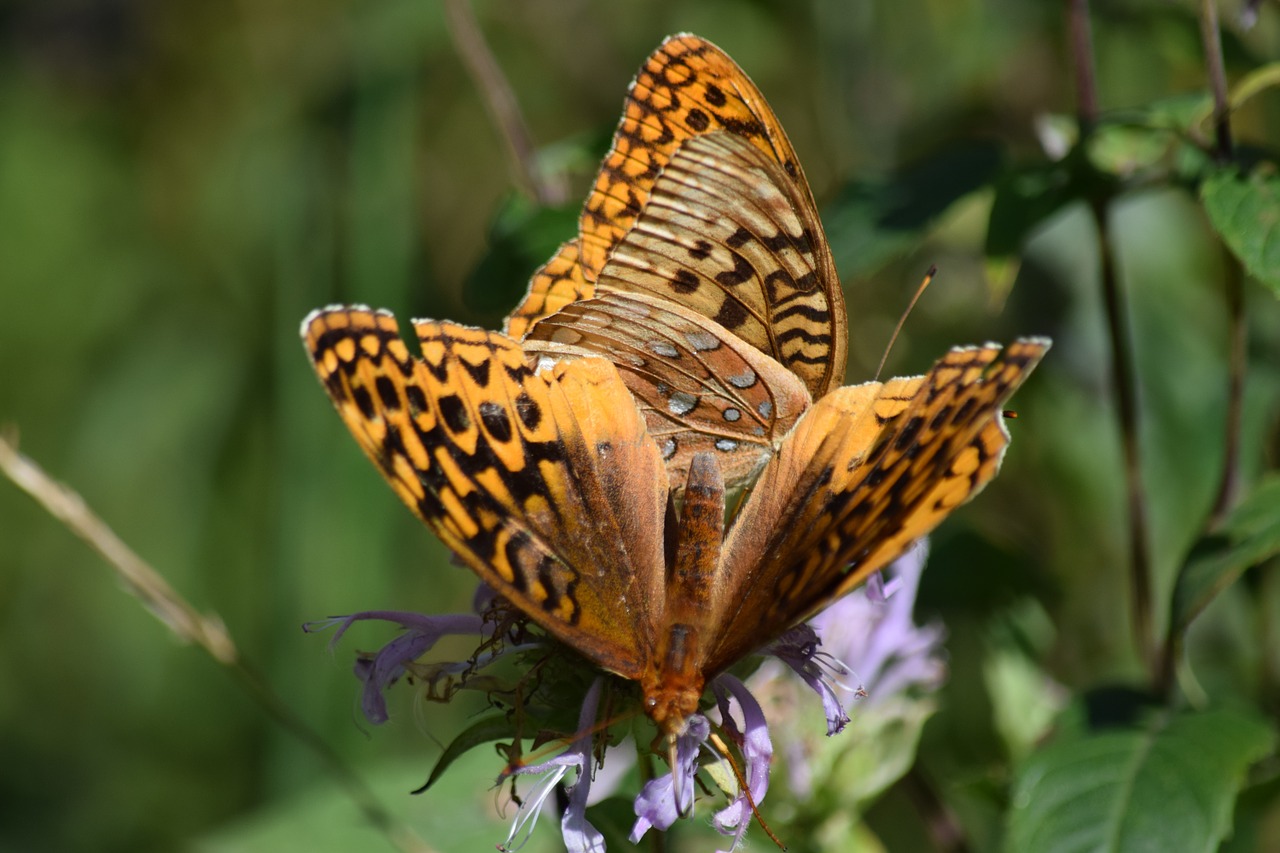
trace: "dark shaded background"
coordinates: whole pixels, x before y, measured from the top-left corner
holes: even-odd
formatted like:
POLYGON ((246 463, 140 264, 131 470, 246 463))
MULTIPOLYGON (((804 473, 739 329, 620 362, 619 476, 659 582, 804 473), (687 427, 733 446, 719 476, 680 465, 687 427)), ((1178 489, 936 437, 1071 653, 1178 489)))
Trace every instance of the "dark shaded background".
MULTIPOLYGON (((465 607, 474 583, 400 505, 358 451, 314 380, 296 333, 309 308, 349 300, 496 327, 540 257, 485 254, 498 210, 523 223, 505 150, 451 42, 440 4, 429 0, 210 2, 19 0, 0 12, 0 419, 19 427, 23 449, 81 492, 117 532, 201 609, 221 614, 236 641, 293 707, 443 849, 487 849, 505 833, 487 786, 501 763, 483 749, 444 788, 410 800, 437 753, 428 736, 447 738, 469 709, 415 708, 407 691, 393 705, 397 722, 369 736, 359 725, 349 652, 386 639, 372 627, 334 656, 299 624, 334 613, 381 607, 441 612, 465 607)), ((999 792, 1009 769, 989 695, 992 648, 1008 642, 1070 691, 1136 675, 1127 625, 1121 478, 1091 224, 1077 205, 1043 222, 1018 262, 984 257, 991 191, 970 192, 1010 165, 1041 158, 1036 120, 1075 109, 1060 4, 1010 0, 876 3, 743 1, 622 2, 476 2, 476 15, 523 108, 547 168, 569 170, 572 203, 521 245, 551 246, 572 234, 572 215, 615 124, 629 77, 665 34, 689 29, 720 44, 753 76, 786 126, 819 198, 849 299, 852 382, 870 376, 907 298, 931 262, 942 269, 889 358, 890 372, 919 372, 950 344, 1050 333, 1056 347, 1015 403, 1020 415, 1004 473, 980 499, 943 526, 922 593, 922 611, 943 613, 951 633, 952 682, 922 745, 922 759, 980 847, 998 838, 999 792)), ((180 646, 121 589, 99 559, 13 487, 0 485, 0 850, 382 849, 316 761, 198 650, 180 646)), ((1218 476, 1225 389, 1222 253, 1186 191, 1132 191, 1115 209, 1116 248, 1131 298, 1160 596, 1209 507, 1218 476)), ((1114 110, 1205 88, 1193 3, 1095 3, 1096 55, 1102 106, 1114 110)), ((1250 696, 1264 667, 1239 595, 1226 594, 1197 627, 1191 657, 1208 694, 1250 696)), ((1280 316, 1272 296, 1253 288, 1244 463, 1250 475, 1275 460, 1280 316)), ((1228 75, 1280 53, 1280 17, 1271 10, 1251 34, 1227 33, 1228 75)), ((1280 99, 1264 94, 1234 120, 1240 139, 1280 139, 1280 99)), ((909 843, 909 792, 892 792, 870 820, 884 838, 909 843)))

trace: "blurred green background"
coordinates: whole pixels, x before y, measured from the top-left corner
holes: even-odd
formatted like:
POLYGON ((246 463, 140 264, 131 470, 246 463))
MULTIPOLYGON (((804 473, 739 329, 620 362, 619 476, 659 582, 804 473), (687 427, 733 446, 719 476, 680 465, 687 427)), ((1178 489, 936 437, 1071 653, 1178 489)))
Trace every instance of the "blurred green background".
MULTIPOLYGON (((922 614, 942 613, 950 629, 951 682, 922 747, 922 760, 981 850, 993 842, 1009 755, 995 731, 1000 702, 984 673, 1002 626, 1016 624, 1017 645, 1045 680, 1074 691, 1137 675, 1128 627, 1122 479, 1092 225, 1079 204, 1041 222, 1017 260, 984 254, 992 181, 1015 164, 1044 159, 1036 134, 1041 117, 1075 110, 1062 4, 995 0, 618 2, 475 2, 474 13, 524 112, 545 168, 569 175, 569 203, 557 214, 533 217, 514 199, 516 175, 435 0, 334 0, 176 3, 153 0, 15 0, 0 14, 0 422, 19 429, 22 449, 80 492, 105 520, 201 610, 219 613, 238 644, 287 702, 425 835, 442 849, 489 849, 506 834, 489 786, 502 761, 480 749, 438 789, 412 799, 439 749, 476 706, 416 707, 408 690, 393 695, 393 723, 370 734, 359 720, 351 650, 379 646, 389 632, 361 626, 335 655, 298 627, 306 620, 375 607, 443 612, 465 608, 475 582, 403 508, 356 448, 313 377, 296 330, 311 307, 348 300, 496 327, 550 247, 566 238, 638 64, 668 33, 691 30, 725 47, 767 95, 799 153, 822 207, 849 301, 852 382, 869 377, 908 298, 930 263, 942 270, 890 356, 889 372, 920 372, 949 345, 1049 333, 1056 347, 1020 395, 1005 472, 981 498, 943 526, 922 593, 922 614)), ((305 750, 199 650, 180 645, 123 590, 97 556, 6 481, 0 500, 0 850, 388 849, 305 750)), ((1163 598, 1212 501, 1221 466, 1225 387, 1224 255, 1189 192, 1158 185, 1126 194, 1114 210, 1115 249, 1131 300, 1158 591, 1163 598)), ((1096 3, 1095 44, 1101 105, 1111 111, 1205 89, 1194 3, 1096 3)), ((1190 653, 1205 691, 1257 703, 1270 675, 1250 604, 1232 590, 1198 623, 1190 653)), ((1280 312, 1269 292, 1247 285, 1251 338, 1243 455, 1247 478, 1276 463, 1280 312)), ((1280 54, 1280 17, 1271 5, 1251 33, 1226 32, 1229 77, 1280 54)), ((1267 93, 1234 118, 1240 140, 1280 140, 1280 98, 1267 93)), ((892 792, 869 825, 891 840, 911 794, 892 792)))

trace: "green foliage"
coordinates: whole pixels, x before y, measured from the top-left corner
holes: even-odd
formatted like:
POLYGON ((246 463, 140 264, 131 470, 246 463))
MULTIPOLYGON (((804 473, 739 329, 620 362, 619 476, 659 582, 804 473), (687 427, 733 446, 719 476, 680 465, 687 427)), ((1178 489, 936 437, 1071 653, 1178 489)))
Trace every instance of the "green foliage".
POLYGON ((1257 486, 1252 493, 1241 501, 1216 533, 1199 541, 1178 575, 1172 598, 1171 623, 1178 635, 1184 632, 1217 595, 1236 581, 1244 571, 1262 565, 1280 553, 1280 477, 1272 475, 1257 486))
POLYGON ((1229 833, 1234 802, 1248 767, 1275 748, 1275 728, 1252 716, 1224 710, 1195 713, 1158 712, 1138 727, 1089 731, 1063 737, 1038 751, 1021 767, 1013 785, 1007 850, 1011 852, 1070 853, 1077 851, 1111 851, 1154 850, 1213 851, 1229 833))
POLYGON ((1250 274, 1280 294, 1280 176, 1275 173, 1275 164, 1268 164, 1245 176, 1233 170, 1220 170, 1202 184, 1201 195, 1205 210, 1213 226, 1250 274))

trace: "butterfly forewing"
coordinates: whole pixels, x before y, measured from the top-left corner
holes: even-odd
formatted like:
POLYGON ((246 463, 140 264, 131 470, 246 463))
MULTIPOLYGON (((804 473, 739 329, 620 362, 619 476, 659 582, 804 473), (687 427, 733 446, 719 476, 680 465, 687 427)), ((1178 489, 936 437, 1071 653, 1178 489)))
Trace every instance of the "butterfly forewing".
POLYGON ((716 46, 694 35, 671 36, 645 61, 628 92, 619 126, 581 217, 583 264, 591 281, 600 272, 614 246, 622 239, 646 204, 654 182, 681 143, 694 136, 725 129, 749 141, 779 165, 814 207, 799 162, 786 134, 761 93, 737 64, 716 46))
POLYGON ((747 75, 720 49, 695 35, 669 37, 645 62, 628 93, 623 116, 581 217, 579 238, 566 244, 532 278, 528 295, 508 319, 507 332, 519 338, 535 323, 576 299, 589 298, 619 246, 648 214, 654 194, 665 196, 665 212, 648 217, 648 237, 632 241, 642 263, 642 280, 630 282, 631 272, 620 266, 609 274, 611 288, 629 291, 646 290, 690 307, 719 322, 799 375, 815 397, 840 384, 846 360, 846 323, 842 294, 809 187, 789 141, 769 106, 747 75), (685 227, 700 222, 718 222, 719 245, 705 243, 685 227), (735 140, 704 148, 689 143, 711 135, 735 140), (673 241, 665 253, 655 241, 673 241), (667 174, 680 168, 682 180, 667 174), (714 170, 698 177, 709 163, 714 170))
POLYGON ((897 557, 994 477, 1008 439, 1002 423, 1002 405, 1036 365, 1049 344, 1040 338, 1015 341, 1002 355, 995 345, 951 350, 927 375, 842 388, 824 397, 804 416, 764 471, 726 540, 722 570, 725 574, 724 612, 712 619, 720 643, 708 656, 708 673, 720 670, 768 639, 829 604, 897 557))
POLYGON ((634 679, 641 676, 653 646, 653 625, 660 623, 664 564, 662 535, 668 483, 661 458, 614 367, 602 359, 579 359, 537 374, 516 342, 500 334, 444 322, 419 321, 416 326, 423 358, 411 357, 390 314, 359 308, 332 308, 314 313, 304 324, 303 335, 320 378, 357 441, 412 510, 485 581, 533 619, 604 668, 634 679))
POLYGON ((553 359, 578 355, 600 355, 613 362, 645 416, 649 431, 663 455, 672 487, 683 488, 692 456, 703 451, 716 455, 722 476, 731 487, 752 478, 808 406, 811 398, 798 378, 715 323, 675 304, 644 295, 614 293, 575 303, 537 325, 523 345, 528 352, 553 359))
POLYGON ((576 238, 561 245, 556 254, 534 273, 529 285, 529 291, 522 302, 506 319, 504 330, 507 335, 518 340, 525 336, 532 325, 578 300, 590 298, 595 288, 583 279, 583 270, 579 262, 579 244, 576 238))
POLYGON ((670 736, 698 709, 705 681, 858 585, 933 528, 995 475, 1007 442, 1001 407, 1049 347, 1041 338, 950 351, 925 375, 841 388, 847 342, 843 297, 811 193, 785 133, 755 86, 721 50, 694 35, 670 37, 644 64, 628 94, 621 123, 581 215, 578 232, 533 277, 528 295, 507 321, 508 336, 443 322, 417 322, 422 358, 410 355, 390 314, 357 307, 324 309, 309 317, 302 330, 318 374, 352 433, 404 501, 483 579, 525 614, 597 665, 640 683, 647 714, 670 736), (725 530, 726 489, 743 501, 725 530))
POLYGON ((844 369, 844 310, 830 254, 820 224, 778 166, 744 138, 720 131, 691 139, 678 149, 655 185, 644 212, 614 250, 596 283, 597 291, 642 292, 683 305, 713 320, 799 376, 815 399, 840 383, 844 369))

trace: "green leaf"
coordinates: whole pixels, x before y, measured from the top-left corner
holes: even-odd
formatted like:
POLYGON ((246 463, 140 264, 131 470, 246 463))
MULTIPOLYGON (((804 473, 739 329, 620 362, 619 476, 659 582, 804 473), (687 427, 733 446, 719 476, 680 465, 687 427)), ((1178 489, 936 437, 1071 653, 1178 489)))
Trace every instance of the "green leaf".
POLYGON ((1010 852, 1064 853, 1147 850, 1214 851, 1229 832, 1233 804, 1247 767, 1273 750, 1275 738, 1272 728, 1254 717, 1225 709, 1197 713, 1152 715, 1144 727, 1105 730, 1060 739, 1032 756, 1021 768, 1014 786, 1006 846, 1010 852))
POLYGON ((998 184, 990 215, 985 252, 990 257, 1004 257, 1018 254, 1032 229, 1080 196, 1072 182, 1070 169, 1064 161, 1045 164, 1040 164, 1009 173, 998 184))
POLYGON ((840 275, 844 278, 866 275, 916 244, 921 234, 957 201, 991 183, 1002 168, 1004 150, 996 143, 976 141, 948 146, 909 166, 891 178, 854 181, 846 185, 837 198, 823 210, 823 220, 840 275))
POLYGON ((1170 625, 1180 634, 1221 591, 1229 586, 1246 570, 1280 553, 1280 475, 1273 474, 1258 485, 1251 494, 1236 507, 1224 524, 1221 531, 1198 542, 1176 580, 1171 607, 1170 625))
POLYGON ((1159 98, 1148 103, 1142 109, 1143 119, 1148 126, 1185 132, 1198 125, 1212 110, 1212 99, 1207 92, 1188 92, 1159 98))
POLYGON ((480 719, 458 735, 449 743, 433 768, 427 780, 415 793, 426 791, 437 781, 454 761, 476 746, 514 736, 512 724, 505 714, 501 714, 480 719))
MULTIPOLYGON (((422 764, 414 757, 385 761, 361 768, 361 775, 379 804, 428 843, 424 848, 369 820, 340 783, 323 774, 303 789, 230 816, 200 837, 175 846, 193 853, 287 853, 292 850, 313 853, 349 853, 356 850, 377 853, 408 849, 428 849, 442 852, 494 850, 509 832, 516 810, 493 785, 502 760, 484 751, 470 754, 451 769, 449 782, 420 797, 408 793, 421 780, 422 764)), ((563 853, 565 849, 558 820, 545 814, 521 853, 563 853)), ((610 846, 610 851, 627 848, 610 846)))
POLYGON ((1179 142, 1178 136, 1168 130, 1149 126, 1117 123, 1105 123, 1098 126, 1090 138, 1087 146, 1089 161, 1097 170, 1121 177, 1129 177, 1143 171, 1156 168, 1179 142))
POLYGON ((1225 169, 1209 177, 1201 186, 1201 199, 1211 224, 1248 272, 1280 295, 1280 177, 1271 168, 1257 168, 1249 176, 1241 175, 1233 169, 1225 169))

